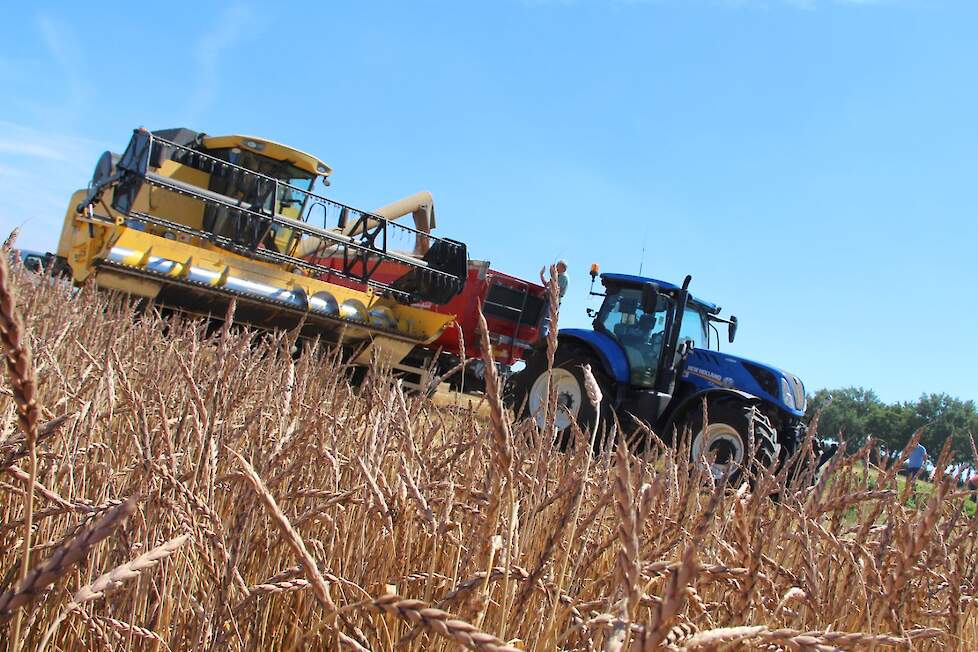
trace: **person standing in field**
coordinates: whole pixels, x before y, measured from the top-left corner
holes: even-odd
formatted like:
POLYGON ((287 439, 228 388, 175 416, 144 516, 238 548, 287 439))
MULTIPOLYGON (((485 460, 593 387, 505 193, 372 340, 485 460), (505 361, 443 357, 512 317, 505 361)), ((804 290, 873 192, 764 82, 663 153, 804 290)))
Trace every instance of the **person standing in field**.
POLYGON ((923 445, 918 443, 911 452, 908 458, 904 469, 899 472, 911 479, 916 479, 921 472, 927 459, 927 450, 923 445))
MULTIPOLYGON (((568 288, 569 282, 566 272, 567 270, 567 262, 562 259, 557 261, 555 266, 557 274, 556 278, 558 293, 558 308, 568 288)), ((543 320, 541 324, 541 338, 546 338, 550 330, 550 318, 549 301, 550 295, 548 291, 542 308, 543 312, 543 320)), ((546 286, 547 282, 545 278, 546 267, 542 267, 539 276, 542 285, 546 286)))

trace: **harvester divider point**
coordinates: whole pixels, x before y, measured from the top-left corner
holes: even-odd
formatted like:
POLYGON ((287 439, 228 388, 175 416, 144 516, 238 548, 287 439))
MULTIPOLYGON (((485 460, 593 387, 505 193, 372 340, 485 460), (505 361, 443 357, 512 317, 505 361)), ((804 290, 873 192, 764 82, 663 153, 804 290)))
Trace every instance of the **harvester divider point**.
POLYGON ((150 245, 145 251, 143 255, 140 259, 137 264, 138 267, 145 267, 149 263, 151 256, 152 248, 150 245))

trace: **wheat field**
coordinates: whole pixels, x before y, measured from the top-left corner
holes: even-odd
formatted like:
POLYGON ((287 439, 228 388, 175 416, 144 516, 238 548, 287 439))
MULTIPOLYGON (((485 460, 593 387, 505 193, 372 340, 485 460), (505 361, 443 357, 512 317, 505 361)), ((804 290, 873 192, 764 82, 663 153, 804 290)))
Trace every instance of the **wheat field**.
POLYGON ((624 447, 597 457, 584 444, 562 454, 528 422, 515 421, 492 390, 486 398, 490 418, 404 392, 392 374, 377 368, 354 390, 336 353, 313 344, 294 356, 292 333, 264 335, 140 312, 117 296, 84 287, 78 292, 0 262, 0 327, 7 363, 0 405, 0 638, 9 650, 275 650, 330 649, 377 650, 697 650, 974 649, 977 640, 975 523, 961 509, 969 496, 939 472, 927 500, 911 500, 911 486, 898 490, 894 469, 875 469, 870 485, 868 447, 837 458, 813 489, 803 476, 788 482, 767 472, 741 487, 715 488, 703 464, 659 445, 636 457, 624 447))

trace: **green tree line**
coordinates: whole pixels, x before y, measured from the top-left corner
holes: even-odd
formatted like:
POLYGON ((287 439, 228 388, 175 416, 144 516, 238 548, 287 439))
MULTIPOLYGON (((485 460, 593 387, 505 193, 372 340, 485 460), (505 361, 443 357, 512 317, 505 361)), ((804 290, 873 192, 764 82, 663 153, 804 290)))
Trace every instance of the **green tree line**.
POLYGON ((970 441, 969 435, 978 435, 978 410, 974 401, 960 399, 943 393, 925 394, 915 401, 894 403, 885 403, 872 390, 855 387, 836 389, 823 389, 809 396, 807 415, 810 418, 819 413, 818 430, 819 436, 837 439, 843 438, 850 443, 850 451, 862 444, 871 436, 888 451, 901 451, 917 429, 923 428, 921 440, 933 462, 945 443, 950 437, 954 461, 972 466, 976 465, 970 441))

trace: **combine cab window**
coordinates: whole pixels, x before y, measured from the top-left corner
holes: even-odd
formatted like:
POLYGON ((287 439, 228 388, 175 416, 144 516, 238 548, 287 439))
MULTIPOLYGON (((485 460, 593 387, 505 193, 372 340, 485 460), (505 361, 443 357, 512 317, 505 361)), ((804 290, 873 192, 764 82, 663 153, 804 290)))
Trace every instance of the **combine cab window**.
POLYGON ((606 332, 618 340, 625 352, 630 366, 631 383, 636 386, 651 387, 655 384, 657 368, 664 343, 664 335, 668 316, 673 304, 672 300, 665 296, 660 295, 654 312, 644 312, 641 307, 641 290, 628 288, 608 294, 597 319, 606 332))
MULTIPOLYGON (((304 171, 286 162, 276 160, 247 151, 235 148, 209 150, 210 155, 293 186, 297 189, 269 182, 264 184, 260 179, 244 175, 233 170, 216 169, 211 175, 209 189, 238 201, 249 209, 270 214, 274 213, 294 219, 301 219, 306 196, 303 190, 311 190, 315 175, 304 171)), ((250 248, 261 246, 281 251, 288 245, 292 234, 290 229, 274 226, 270 230, 266 221, 234 213, 224 208, 209 206, 205 209, 204 228, 217 234, 232 238, 238 243, 250 248)))

